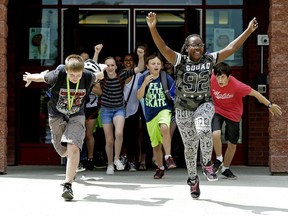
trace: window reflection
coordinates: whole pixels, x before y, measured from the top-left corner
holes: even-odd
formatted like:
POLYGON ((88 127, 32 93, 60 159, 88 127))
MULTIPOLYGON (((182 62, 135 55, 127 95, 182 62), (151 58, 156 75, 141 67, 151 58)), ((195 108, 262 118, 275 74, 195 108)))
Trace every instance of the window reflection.
MULTIPOLYGON (((242 16, 242 10, 238 9, 210 9, 206 11, 206 52, 215 52, 220 50, 227 46, 231 42, 242 33, 243 29, 242 16)), ((237 52, 226 59, 225 62, 232 66, 243 66, 243 46, 237 52)))
POLYGON ((23 47, 20 51, 22 56, 26 57, 20 59, 23 64, 26 64, 40 66, 55 66, 58 55, 58 13, 57 9, 48 9, 36 10, 31 9, 29 12, 30 15, 23 18, 26 22, 21 26, 21 32, 28 32, 25 35, 25 41, 27 41, 27 46, 23 47))
POLYGON ((243 0, 206 0, 206 4, 209 5, 241 5, 243 4, 243 0))

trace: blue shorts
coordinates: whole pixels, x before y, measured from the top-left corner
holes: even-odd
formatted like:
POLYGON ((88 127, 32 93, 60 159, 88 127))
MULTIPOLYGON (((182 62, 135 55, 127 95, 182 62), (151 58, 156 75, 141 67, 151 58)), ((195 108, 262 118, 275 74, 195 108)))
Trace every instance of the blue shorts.
POLYGON ((125 119, 126 113, 125 114, 125 109, 124 107, 118 108, 111 108, 103 107, 102 105, 101 110, 101 114, 100 112, 102 124, 112 124, 113 122, 113 118, 117 116, 123 116, 125 119))

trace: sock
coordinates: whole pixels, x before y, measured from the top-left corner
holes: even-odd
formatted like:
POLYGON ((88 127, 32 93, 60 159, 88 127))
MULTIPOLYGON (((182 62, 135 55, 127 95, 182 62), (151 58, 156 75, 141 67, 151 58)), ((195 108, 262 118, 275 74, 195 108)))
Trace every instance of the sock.
POLYGON ((171 157, 170 153, 169 155, 165 155, 165 160, 166 160, 170 157, 171 157))
POLYGON ((165 168, 166 167, 162 166, 158 168, 161 170, 165 170, 165 168))
POLYGON ((226 169, 229 169, 229 167, 222 166, 221 170, 222 174, 226 169))
POLYGON ((222 162, 223 162, 223 156, 221 155, 219 156, 217 156, 216 159, 222 162))

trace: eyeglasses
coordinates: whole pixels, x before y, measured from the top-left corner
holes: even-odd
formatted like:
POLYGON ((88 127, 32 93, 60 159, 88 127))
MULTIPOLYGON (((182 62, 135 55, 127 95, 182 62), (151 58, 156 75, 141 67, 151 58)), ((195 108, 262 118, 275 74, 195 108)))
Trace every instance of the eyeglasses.
POLYGON ((196 47, 202 48, 206 45, 203 43, 199 43, 201 44, 189 44, 188 46, 192 47, 193 48, 198 48, 196 47))

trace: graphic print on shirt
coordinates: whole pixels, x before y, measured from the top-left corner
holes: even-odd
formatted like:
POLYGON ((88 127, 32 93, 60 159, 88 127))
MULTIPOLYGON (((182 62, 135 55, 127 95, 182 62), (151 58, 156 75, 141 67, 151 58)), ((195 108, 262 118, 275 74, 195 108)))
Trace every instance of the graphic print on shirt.
POLYGON ((80 108, 86 94, 86 90, 84 89, 78 89, 78 90, 75 95, 75 89, 71 89, 70 91, 70 95, 71 99, 69 100, 72 100, 72 97, 75 96, 74 98, 72 106, 70 111, 69 112, 68 105, 68 98, 67 89, 61 88, 59 91, 59 98, 56 105, 56 109, 60 112, 64 114, 73 114, 79 112, 80 108))
POLYGON ((215 97, 215 98, 220 99, 230 99, 234 97, 234 94, 228 93, 222 93, 221 95, 221 92, 216 90, 212 89, 212 92, 215 97))
POLYGON ((152 82, 151 84, 150 82, 145 98, 145 105, 148 107, 158 108, 160 107, 167 106, 166 97, 163 88, 162 83, 152 82))
POLYGON ((199 99, 204 97, 207 92, 209 92, 209 86, 210 78, 209 80, 210 75, 210 71, 211 63, 204 63, 202 64, 194 65, 188 64, 190 65, 186 65, 186 70, 182 77, 183 93, 186 95, 183 97, 188 97, 195 98, 200 97, 199 99))

